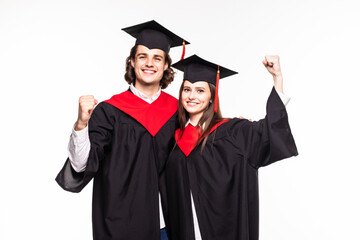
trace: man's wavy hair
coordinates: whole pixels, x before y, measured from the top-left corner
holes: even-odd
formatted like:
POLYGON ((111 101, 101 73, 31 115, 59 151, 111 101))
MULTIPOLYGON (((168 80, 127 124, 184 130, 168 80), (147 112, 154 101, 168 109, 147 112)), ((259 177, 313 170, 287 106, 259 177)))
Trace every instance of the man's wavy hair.
MULTIPOLYGON (((138 45, 135 45, 130 51, 130 55, 126 60, 126 72, 124 76, 128 84, 134 83, 133 84, 135 85, 136 76, 134 70, 134 69, 131 64, 131 59, 135 60, 136 53, 137 51, 138 45)), ((172 62, 171 58, 169 54, 165 52, 165 64, 168 64, 168 68, 164 71, 163 76, 160 82, 160 85, 161 89, 165 89, 174 79, 175 72, 173 70, 170 66, 171 66, 172 62)))

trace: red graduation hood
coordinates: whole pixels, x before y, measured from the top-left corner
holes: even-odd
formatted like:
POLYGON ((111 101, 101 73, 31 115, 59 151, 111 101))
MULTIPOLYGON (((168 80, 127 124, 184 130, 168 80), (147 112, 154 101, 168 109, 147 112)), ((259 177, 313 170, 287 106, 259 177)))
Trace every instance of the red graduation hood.
POLYGON ((110 104, 124 112, 132 117, 145 127, 152 136, 155 136, 158 132, 163 126, 175 113, 178 107, 178 103, 177 99, 166 93, 162 92, 159 97, 155 101, 150 104, 135 95, 129 91, 125 91, 125 92, 115 95, 108 100, 103 101, 110 104))
MULTIPOLYGON (((177 144, 186 157, 188 157, 195 147, 195 145, 198 140, 200 136, 198 132, 197 128, 190 124, 188 124, 188 125, 185 129, 183 134, 179 140, 180 133, 180 129, 177 129, 175 133, 175 137, 177 144)), ((221 125, 230 120, 225 120, 221 121, 215 125, 214 125, 209 134, 215 130, 221 125)))

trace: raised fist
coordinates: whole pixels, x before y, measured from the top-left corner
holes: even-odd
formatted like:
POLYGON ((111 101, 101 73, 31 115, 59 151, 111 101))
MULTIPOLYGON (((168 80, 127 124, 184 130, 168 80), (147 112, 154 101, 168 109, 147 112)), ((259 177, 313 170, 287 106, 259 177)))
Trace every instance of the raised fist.
POLYGON ((267 55, 263 61, 264 66, 265 66, 271 75, 273 76, 274 84, 275 89, 280 92, 283 93, 283 79, 280 67, 279 58, 279 56, 275 55, 267 55))
POLYGON ((270 74, 272 74, 274 78, 275 77, 281 76, 281 72, 279 60, 279 56, 275 55, 267 55, 263 61, 264 66, 266 67, 270 74))
POLYGON ((76 123, 75 124, 75 130, 78 131, 83 129, 86 127, 92 113, 94 109, 98 102, 94 97, 93 95, 87 95, 85 96, 81 96, 79 99, 78 118, 76 123))

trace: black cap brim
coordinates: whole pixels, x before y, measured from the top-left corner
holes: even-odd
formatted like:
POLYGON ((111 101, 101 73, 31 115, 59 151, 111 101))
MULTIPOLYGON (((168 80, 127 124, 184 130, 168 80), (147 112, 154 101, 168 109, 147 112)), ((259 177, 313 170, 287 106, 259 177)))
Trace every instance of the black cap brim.
POLYGON ((137 39, 135 45, 143 45, 151 49, 160 49, 166 52, 169 52, 170 48, 183 45, 183 41, 186 44, 190 44, 189 42, 178 36, 164 27, 155 21, 154 20, 124 28, 122 30, 126 32, 137 39))
POLYGON ((222 79, 232 75, 237 74, 237 72, 205 60, 201 58, 196 55, 192 55, 192 56, 173 64, 172 67, 184 72, 184 80, 187 80, 193 83, 199 81, 205 81, 216 85, 216 79, 218 67, 219 67, 219 79, 222 79))

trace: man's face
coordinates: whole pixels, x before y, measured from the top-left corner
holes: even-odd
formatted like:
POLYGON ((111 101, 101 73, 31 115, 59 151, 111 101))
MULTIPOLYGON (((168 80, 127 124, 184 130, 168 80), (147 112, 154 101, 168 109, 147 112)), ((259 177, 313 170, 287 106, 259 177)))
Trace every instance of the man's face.
POLYGON ((135 57, 135 59, 131 59, 131 64, 134 70, 136 77, 136 85, 148 86, 149 85, 159 85, 161 80, 163 76, 164 71, 168 68, 168 64, 165 61, 165 51, 158 49, 149 49, 143 45, 138 45, 137 51, 135 57))

